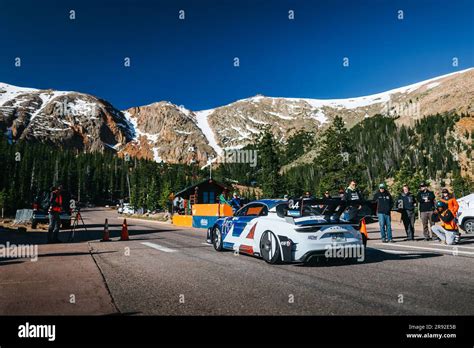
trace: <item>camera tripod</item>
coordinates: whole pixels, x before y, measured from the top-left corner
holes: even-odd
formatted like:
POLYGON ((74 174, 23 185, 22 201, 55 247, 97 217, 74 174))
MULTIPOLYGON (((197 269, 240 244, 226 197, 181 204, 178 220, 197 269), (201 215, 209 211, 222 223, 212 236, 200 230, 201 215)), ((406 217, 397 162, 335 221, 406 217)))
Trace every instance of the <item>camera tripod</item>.
POLYGON ((71 232, 69 240, 69 242, 73 242, 74 240, 75 232, 78 227, 79 223, 81 223, 83 228, 87 233, 87 229, 79 209, 75 209, 73 213, 74 215, 74 219, 71 228, 71 232))

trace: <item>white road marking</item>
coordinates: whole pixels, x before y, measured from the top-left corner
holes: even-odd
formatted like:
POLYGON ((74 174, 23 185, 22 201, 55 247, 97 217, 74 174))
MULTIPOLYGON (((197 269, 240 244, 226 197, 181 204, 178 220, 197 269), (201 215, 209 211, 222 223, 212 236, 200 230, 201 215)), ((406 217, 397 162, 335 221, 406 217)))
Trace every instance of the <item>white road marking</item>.
MULTIPOLYGON (((421 250, 436 251, 440 251, 445 253, 447 252, 451 254, 461 254, 474 255, 474 252, 462 251, 461 250, 447 249, 436 248, 422 247, 407 245, 398 244, 393 247, 400 247, 416 249, 421 250)), ((385 244, 381 243, 374 243, 377 245, 382 245, 386 246, 385 244)))
POLYGON ((200 243, 203 245, 210 246, 211 246, 213 245, 205 242, 200 243))
POLYGON ((396 254, 410 254, 410 252, 406 251, 393 250, 385 249, 376 249, 387 253, 396 254))
POLYGON ((178 250, 171 249, 160 245, 155 243, 147 242, 142 242, 141 244, 145 245, 158 250, 166 252, 175 252, 178 250))
POLYGON ((437 243, 429 243, 432 245, 441 246, 452 247, 454 246, 460 248, 474 249, 474 246, 463 246, 462 244, 450 245, 444 245, 437 243))

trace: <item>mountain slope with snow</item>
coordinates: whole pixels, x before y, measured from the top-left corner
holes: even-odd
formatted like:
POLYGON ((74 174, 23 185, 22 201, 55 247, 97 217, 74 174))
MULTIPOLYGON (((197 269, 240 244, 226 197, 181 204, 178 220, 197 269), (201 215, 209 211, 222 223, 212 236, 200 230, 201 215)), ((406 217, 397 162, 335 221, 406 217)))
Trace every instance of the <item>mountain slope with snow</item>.
POLYGON ((0 83, 0 131, 5 132, 10 129, 14 139, 43 142, 85 151, 116 151, 120 154, 128 153, 133 156, 172 163, 206 163, 209 157, 222 153, 224 149, 239 148, 249 143, 267 127, 282 143, 292 134, 302 129, 317 133, 329 125, 335 116, 341 116, 349 128, 366 118, 379 114, 396 117, 398 123, 410 123, 419 118, 437 113, 454 112, 474 115, 474 69, 471 68, 380 93, 353 98, 338 99, 279 98, 258 95, 212 109, 194 112, 168 102, 160 102, 120 111, 104 100, 83 93, 25 88, 0 83))

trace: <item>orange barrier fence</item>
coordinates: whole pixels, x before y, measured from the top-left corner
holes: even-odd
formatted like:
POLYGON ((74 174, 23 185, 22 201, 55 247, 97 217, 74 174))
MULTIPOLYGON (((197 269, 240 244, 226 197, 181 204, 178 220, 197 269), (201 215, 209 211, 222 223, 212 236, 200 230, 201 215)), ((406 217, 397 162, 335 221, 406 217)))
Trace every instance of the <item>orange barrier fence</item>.
POLYGON ((172 218, 172 223, 177 226, 192 227, 193 218, 192 215, 182 215, 174 214, 172 218))
POLYGON ((226 204, 194 204, 192 207, 192 215, 197 216, 232 216, 233 214, 232 207, 226 204))

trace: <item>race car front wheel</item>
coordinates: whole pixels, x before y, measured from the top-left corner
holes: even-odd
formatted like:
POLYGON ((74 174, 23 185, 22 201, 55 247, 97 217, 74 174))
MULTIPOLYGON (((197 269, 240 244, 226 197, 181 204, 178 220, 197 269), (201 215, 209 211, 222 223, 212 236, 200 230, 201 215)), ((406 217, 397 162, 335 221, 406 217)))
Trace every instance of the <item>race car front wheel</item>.
POLYGON ((261 254, 263 258, 267 263, 274 264, 281 262, 281 252, 277 237, 270 231, 265 231, 261 238, 260 244, 260 248, 261 254))
POLYGON ((212 239, 212 243, 216 251, 222 251, 223 249, 222 233, 221 232, 219 229, 220 228, 214 228, 211 234, 212 239))

